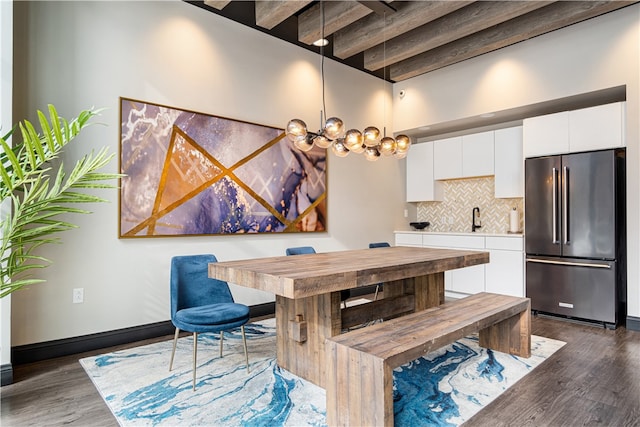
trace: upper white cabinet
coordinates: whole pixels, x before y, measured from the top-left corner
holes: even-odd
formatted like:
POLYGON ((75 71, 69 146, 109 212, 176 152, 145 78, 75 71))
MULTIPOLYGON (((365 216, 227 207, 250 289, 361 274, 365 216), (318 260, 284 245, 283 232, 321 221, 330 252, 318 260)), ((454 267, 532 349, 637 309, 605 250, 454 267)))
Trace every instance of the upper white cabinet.
POLYGON ((455 138, 450 138, 434 141, 434 158, 438 160, 434 162, 433 170, 434 172, 434 179, 439 180, 459 178, 463 176, 462 165, 462 137, 453 137, 455 138))
POLYGON ((463 178, 467 177, 486 176, 494 174, 494 131, 485 132, 438 140, 434 141, 434 157, 436 160, 434 164, 434 179, 439 180, 463 178))
POLYGON ((533 157, 546 155, 566 153, 569 149, 569 115, 567 111, 553 114, 529 118, 523 120, 523 149, 525 157, 533 157))
POLYGON ((524 197, 524 174, 523 170, 524 164, 522 143, 523 139, 522 126, 515 127, 496 130, 494 134, 495 154, 495 198, 519 198, 524 197))
POLYGON ((462 136, 462 177, 467 177, 486 176, 494 174, 494 131, 478 133, 462 136))
POLYGON ((624 103, 618 102, 569 112, 569 152, 577 152, 620 147, 624 147, 624 103))
POLYGON ((442 183, 434 181, 434 142, 426 142, 413 145, 407 156, 406 185, 407 192, 406 197, 407 202, 432 201, 441 201, 443 196, 442 183))
POLYGON ((619 102, 584 109, 569 111, 526 119, 523 122, 524 157, 532 157, 621 147, 625 146, 624 134, 625 122, 625 102, 619 102))

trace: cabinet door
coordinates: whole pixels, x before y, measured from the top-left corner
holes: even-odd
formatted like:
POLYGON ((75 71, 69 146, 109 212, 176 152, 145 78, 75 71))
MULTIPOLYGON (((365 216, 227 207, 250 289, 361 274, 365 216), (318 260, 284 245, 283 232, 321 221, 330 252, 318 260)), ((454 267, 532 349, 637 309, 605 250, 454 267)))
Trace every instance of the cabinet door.
POLYGON ((558 113, 530 118, 523 120, 523 149, 525 157, 534 157, 554 154, 569 153, 569 112, 558 113))
POLYGON ((524 164, 522 140, 522 126, 496 130, 494 135, 495 157, 495 198, 519 198, 524 197, 524 164))
POLYGON ((494 131, 478 133, 462 136, 462 177, 473 177, 494 175, 494 131))
POLYGON ((436 180, 453 179, 462 177, 462 137, 456 137, 434 141, 434 179, 436 180))
POLYGON ((426 142, 413 145, 407 156, 406 171, 406 202, 433 201, 441 201, 443 195, 442 184, 434 181, 434 142, 426 142))
POLYGON ((485 290, 485 265, 477 265, 475 266, 467 267, 451 271, 451 281, 450 290, 456 292, 468 294, 476 294, 485 290))
POLYGON ((415 233, 396 233, 395 238, 395 246, 405 246, 422 247, 422 235, 415 233))
POLYGON ((624 106, 623 102, 618 102, 569 112, 569 147, 571 152, 578 152, 620 147, 624 146, 623 139, 624 130, 623 128, 624 106))
POLYGON ((485 291, 489 292, 520 297, 525 296, 524 281, 524 253, 520 251, 496 250, 490 250, 490 264, 485 265, 485 291))

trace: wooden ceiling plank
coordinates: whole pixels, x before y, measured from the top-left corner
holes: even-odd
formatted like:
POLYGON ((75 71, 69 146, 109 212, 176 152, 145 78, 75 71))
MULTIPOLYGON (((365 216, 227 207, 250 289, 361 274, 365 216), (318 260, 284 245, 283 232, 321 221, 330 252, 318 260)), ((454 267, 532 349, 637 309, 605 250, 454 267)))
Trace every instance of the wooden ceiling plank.
POLYGON ((394 2, 393 4, 396 9, 395 13, 386 16, 386 25, 384 17, 374 14, 370 14, 347 27, 338 31, 334 35, 334 41, 333 52, 336 57, 343 59, 347 58, 390 39, 398 36, 412 29, 423 25, 472 3, 472 1, 417 1, 413 2, 394 2))
POLYGON ((369 70, 377 70, 388 64, 392 64, 469 35, 522 15, 542 7, 550 5, 553 1, 479 1, 460 9, 455 13, 446 15, 430 23, 410 31, 365 51, 364 56, 364 67, 369 70))
MULTIPOLYGON (((325 24, 324 33, 326 37, 362 18, 367 15, 372 13, 372 10, 357 2, 341 1, 332 1, 324 3, 325 24)), ((317 4, 305 11, 298 18, 298 40, 303 43, 310 44, 321 38, 321 21, 320 4, 317 4)))
POLYGON ((310 3, 311 3, 311 0, 288 1, 278 0, 257 0, 255 3, 255 9, 256 25, 266 29, 271 29, 291 16, 310 3))
POLYGON ((399 62, 390 66, 390 78, 394 81, 401 81, 507 46, 532 38, 605 13, 625 7, 637 1, 631 1, 610 0, 612 1, 560 1, 482 31, 399 62))
POLYGON ((231 0, 205 0, 204 3, 206 5, 214 8, 218 10, 221 10, 231 2, 231 0))

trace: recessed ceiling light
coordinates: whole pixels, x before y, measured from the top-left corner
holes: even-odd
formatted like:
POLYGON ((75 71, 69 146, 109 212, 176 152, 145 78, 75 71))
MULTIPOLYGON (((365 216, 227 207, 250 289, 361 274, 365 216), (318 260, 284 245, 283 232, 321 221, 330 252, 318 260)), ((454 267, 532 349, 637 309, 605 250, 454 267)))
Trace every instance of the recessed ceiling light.
POLYGON ((423 126, 419 128, 419 130, 426 131, 426 130, 430 130, 432 128, 429 126, 423 126))
POLYGON ((480 117, 485 118, 490 118, 495 116, 495 113, 483 113, 485 114, 481 114, 480 117))
POLYGON ((315 41, 314 40, 313 45, 316 46, 320 47, 328 45, 329 43, 327 39, 319 39, 315 41))

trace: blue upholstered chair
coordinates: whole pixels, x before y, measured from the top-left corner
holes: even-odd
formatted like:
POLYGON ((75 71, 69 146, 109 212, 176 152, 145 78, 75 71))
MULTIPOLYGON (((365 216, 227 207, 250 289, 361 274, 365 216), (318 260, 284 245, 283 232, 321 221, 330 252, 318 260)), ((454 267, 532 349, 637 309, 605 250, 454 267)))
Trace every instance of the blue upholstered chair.
POLYGON ((224 331, 239 327, 242 333, 247 371, 249 373, 248 354, 244 326, 250 318, 248 306, 241 304, 235 303, 227 283, 208 277, 208 263, 217 262, 215 255, 207 254, 203 255, 174 256, 171 261, 171 276, 170 281, 171 303, 171 319, 176 328, 169 370, 171 371, 180 330, 193 333, 193 387, 195 391, 196 377, 197 345, 198 334, 207 332, 212 333, 220 332, 220 357, 222 357, 224 331))
MULTIPOLYGON (((300 247, 296 247, 286 248, 286 255, 288 256, 293 255, 312 254, 316 253, 315 249, 310 246, 304 246, 300 247)), ((346 300, 351 296, 350 290, 341 290, 341 300, 346 308, 346 300)))
MULTIPOLYGON (((371 243, 369 244, 369 248, 375 248, 390 247, 390 244, 386 242, 374 242, 376 243, 371 243)), ((378 299, 377 298, 379 292, 383 285, 381 282, 380 284, 376 285, 376 288, 374 296, 374 301, 378 299)))

